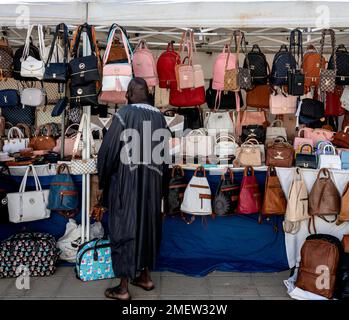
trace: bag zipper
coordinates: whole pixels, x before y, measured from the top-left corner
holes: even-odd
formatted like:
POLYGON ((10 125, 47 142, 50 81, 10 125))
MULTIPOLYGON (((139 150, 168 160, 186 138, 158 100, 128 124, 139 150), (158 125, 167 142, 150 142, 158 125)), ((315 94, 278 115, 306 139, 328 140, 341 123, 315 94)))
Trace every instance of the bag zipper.
POLYGON ((72 73, 71 76, 84 74, 84 73, 96 71, 99 69, 93 69, 89 70, 83 71, 72 73))
POLYGON ((110 244, 106 244, 108 243, 100 245, 99 245, 96 247, 94 247, 88 248, 83 251, 82 252, 81 256, 79 258, 78 266, 80 267, 81 262, 83 258, 83 255, 87 252, 91 250, 97 251, 96 250, 98 249, 110 247, 110 244))

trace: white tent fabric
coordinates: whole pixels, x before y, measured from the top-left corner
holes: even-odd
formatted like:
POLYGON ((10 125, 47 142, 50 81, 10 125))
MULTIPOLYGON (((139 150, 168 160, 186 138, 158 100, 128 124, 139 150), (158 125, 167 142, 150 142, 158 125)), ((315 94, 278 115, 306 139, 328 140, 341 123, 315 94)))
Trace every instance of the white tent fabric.
POLYGON ((71 0, 2 0, 0 6, 0 21, 3 26, 15 26, 24 22, 28 15, 30 24, 37 24, 54 25, 62 21, 68 24, 77 24, 85 22, 88 15, 88 23, 99 25, 109 25, 114 22, 127 26, 154 27, 213 27, 240 28, 253 27, 257 28, 284 27, 316 27, 323 28, 317 24, 329 17, 329 27, 347 27, 347 14, 349 7, 349 1, 288 1, 284 0, 270 1, 256 0, 252 1, 234 0, 222 0, 216 1, 198 0, 71 0))

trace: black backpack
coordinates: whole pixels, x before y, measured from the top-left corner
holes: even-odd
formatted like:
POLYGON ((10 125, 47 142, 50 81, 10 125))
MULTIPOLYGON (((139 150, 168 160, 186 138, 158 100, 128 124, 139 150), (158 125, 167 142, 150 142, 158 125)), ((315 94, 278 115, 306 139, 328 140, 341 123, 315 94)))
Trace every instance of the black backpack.
POLYGON ((227 168, 226 172, 222 175, 220 184, 217 189, 213 205, 213 210, 216 215, 222 216, 235 213, 238 203, 238 198, 240 190, 240 185, 234 182, 233 171, 229 168, 227 168))
POLYGON ((260 85, 267 84, 268 82, 269 73, 270 71, 268 63, 265 56, 261 51, 259 46, 256 44, 254 44, 251 50, 247 55, 247 56, 244 61, 244 68, 248 68, 249 66, 251 76, 252 78, 252 83, 255 85, 260 85))
MULTIPOLYGON (((337 47, 336 52, 336 84, 339 85, 348 85, 349 83, 349 54, 344 44, 341 44, 337 47)), ((333 71, 334 65, 334 58, 332 54, 328 63, 328 69, 332 69, 333 71)))
POLYGON ((172 172, 171 177, 169 183, 168 193, 165 197, 165 201, 164 202, 165 206, 164 213, 170 216, 176 215, 181 213, 180 209, 183 199, 185 190, 187 186, 187 182, 185 178, 183 169, 177 165, 172 167, 172 172))
POLYGON ((276 86, 280 86, 287 85, 288 73, 289 70, 296 69, 296 61, 294 57, 290 51, 288 51, 288 49, 286 45, 281 45, 279 52, 274 56, 270 78, 270 84, 276 86))
MULTIPOLYGON (((34 77, 33 78, 27 77, 23 77, 20 75, 21 67, 21 61, 23 53, 24 48, 25 46, 24 45, 17 49, 14 55, 13 62, 14 68, 13 77, 15 80, 26 81, 38 81, 38 79, 34 77)), ((30 40, 29 55, 38 60, 40 60, 40 54, 39 49, 35 46, 33 45, 32 40, 31 38, 30 40)))

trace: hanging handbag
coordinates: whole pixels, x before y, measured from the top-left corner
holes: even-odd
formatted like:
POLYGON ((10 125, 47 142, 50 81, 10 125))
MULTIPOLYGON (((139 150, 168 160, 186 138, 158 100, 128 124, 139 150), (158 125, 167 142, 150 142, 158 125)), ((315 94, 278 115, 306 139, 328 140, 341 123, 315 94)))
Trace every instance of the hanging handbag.
POLYGON ((314 45, 310 44, 307 48, 303 58, 303 63, 302 68, 304 73, 305 79, 305 84, 306 92, 310 91, 311 87, 318 87, 320 80, 320 70, 325 69, 326 65, 326 61, 324 57, 319 54, 314 45))
POLYGON ((349 182, 348 182, 345 187, 341 197, 340 210, 338 221, 341 222, 349 221, 349 182))
POLYGON ((78 132, 75 141, 74 145, 72 158, 70 166, 71 174, 75 175, 92 174, 97 174, 97 159, 94 142, 90 125, 87 121, 85 113, 83 114, 81 120, 78 132), (81 139, 83 136, 83 130, 86 125, 86 132, 88 132, 88 143, 90 143, 91 149, 91 153, 90 158, 86 159, 77 159, 76 156, 77 156, 81 139))
POLYGON ((281 184, 274 166, 269 166, 267 172, 265 183, 264 195, 263 199, 262 214, 265 215, 285 215, 287 206, 287 201, 284 193, 282 189, 281 184))
POLYGON ((244 170, 244 175, 241 183, 241 187, 238 202, 237 211, 235 211, 239 214, 248 214, 257 213, 261 211, 262 207, 262 203, 261 192, 260 192, 257 180, 254 174, 254 170, 251 166, 247 166, 244 170))
POLYGON ((8 153, 11 154, 16 153, 23 149, 27 148, 29 141, 29 137, 25 137, 21 130, 17 127, 13 127, 9 130, 7 138, 4 141, 3 151, 8 153), (14 133, 15 131, 18 137, 16 138, 14 137, 14 133))
POLYGON ((320 75, 320 91, 323 92, 332 92, 335 90, 336 78, 336 63, 335 38, 335 34, 334 30, 330 29, 326 29, 322 30, 322 37, 320 43, 321 43, 320 58, 321 56, 322 58, 325 41, 325 36, 330 34, 331 40, 332 53, 333 61, 333 69, 327 69, 321 68, 320 75))
POLYGON ((274 93, 270 95, 269 105, 270 113, 275 115, 284 114, 291 114, 296 112, 297 106, 297 96, 287 95, 283 92, 279 93, 275 90, 274 93))
POLYGON ((341 161, 340 156, 336 154, 336 151, 333 145, 326 145, 323 149, 322 154, 319 155, 318 168, 320 169, 324 168, 341 170, 341 161), (331 154, 330 154, 325 151, 330 150, 331 150, 331 154))
POLYGON ((244 62, 244 68, 249 68, 252 79, 252 84, 255 85, 255 88, 260 86, 267 85, 268 80, 270 71, 266 56, 262 53, 258 44, 253 44, 251 51, 247 55, 244 62))
POLYGON ((235 157, 236 152, 238 147, 238 145, 235 141, 234 135, 223 133, 217 135, 215 142, 214 153, 220 160, 221 161, 225 160, 229 160, 229 158, 235 157))
MULTIPOLYGON (((349 83, 349 76, 348 72, 349 66, 349 54, 344 44, 339 44, 336 50, 336 84, 341 86, 348 85, 349 83)), ((328 69, 334 69, 334 58, 332 55, 328 63, 328 69)))
POLYGON ((266 135, 266 131, 264 126, 258 125, 249 125, 245 126, 242 126, 242 133, 240 137, 240 139, 243 143, 244 142, 250 139, 256 139, 259 143, 263 144, 265 143, 266 135))
POLYGON ((253 87, 253 89, 247 91, 246 94, 246 103, 247 107, 250 107, 262 109, 268 109, 269 107, 270 93, 270 86, 268 85, 257 85, 253 87))
POLYGON ((290 51, 293 55, 296 61, 296 68, 288 70, 288 94, 295 96, 302 96, 304 93, 304 85, 305 77, 300 68, 303 64, 303 60, 302 33, 299 29, 293 29, 290 34, 290 51), (296 52, 297 49, 297 54, 296 52))
MULTIPOLYGON (((69 132, 74 126, 79 127, 79 125, 75 123, 75 124, 70 125, 66 130, 64 136, 64 157, 68 157, 73 155, 73 150, 77 134, 77 132, 73 133, 75 134, 68 135, 69 132)), ((60 154, 62 146, 62 142, 61 137, 57 139, 56 144, 52 151, 53 151, 60 154)), ((81 150, 78 150, 78 154, 80 157, 81 153, 81 150)))
POLYGON ((349 126, 348 126, 343 129, 344 130, 338 132, 333 135, 333 144, 337 146, 337 147, 348 148, 349 148, 349 126))
POLYGON ((102 92, 100 98, 101 101, 105 102, 109 102, 117 104, 126 104, 126 93, 129 82, 133 79, 132 66, 132 52, 127 38, 122 29, 118 25, 114 24, 109 33, 108 38, 107 47, 103 57, 103 69, 102 92), (118 31, 120 31, 122 38, 123 44, 127 55, 128 61, 127 63, 107 63, 108 58, 115 34, 118 31))
POLYGON ((28 146, 29 148, 33 148, 33 150, 38 150, 42 151, 53 150, 56 145, 56 141, 55 140, 52 136, 51 128, 49 125, 45 125, 40 127, 35 131, 34 137, 31 138, 29 143, 28 146), (44 128, 47 132, 46 136, 43 132, 44 128))
POLYGON ((221 132, 230 133, 235 133, 234 116, 230 111, 224 112, 218 112, 217 113, 218 109, 216 109, 212 112, 207 112, 206 115, 204 123, 205 127, 207 130, 209 135, 211 135, 215 136, 219 133, 221 132))
POLYGON ((242 91, 236 92, 229 92, 219 91, 212 88, 212 80, 211 78, 209 87, 206 91, 206 101, 208 108, 213 109, 219 108, 224 109, 238 109, 236 104, 237 100, 236 98, 236 94, 238 94, 239 98, 239 105, 241 109, 243 106, 243 98, 241 92, 242 91))
POLYGON ((7 166, 3 166, 0 170, 0 179, 3 185, 6 186, 6 189, 0 189, 0 225, 9 223, 8 203, 7 194, 7 193, 12 192, 16 192, 17 188, 18 190, 18 185, 15 179, 11 175, 10 171, 7 166))
POLYGON ((21 91, 20 96, 21 104, 24 106, 36 107, 45 104, 45 97, 46 97, 44 92, 42 89, 32 88, 26 88, 21 91))
POLYGON ((250 139, 245 142, 239 147, 237 149, 236 154, 236 158, 234 161, 234 167, 250 166, 257 167, 262 165, 262 154, 260 146, 253 141, 255 139, 250 139))
POLYGON ((337 85, 336 86, 334 92, 327 92, 326 94, 325 107, 325 116, 340 116, 344 115, 344 110, 342 107, 341 98, 343 90, 342 88, 337 85))
POLYGON ((244 64, 243 68, 239 67, 238 78, 238 84, 240 88, 241 89, 248 90, 252 88, 252 78, 250 68, 248 55, 246 55, 247 51, 246 41, 244 33, 239 30, 235 31, 235 35, 234 36, 236 41, 240 40, 240 47, 244 48, 243 49, 242 52, 243 52, 245 56, 244 64), (239 35, 239 37, 236 36, 239 35))
POLYGON ((49 190, 43 190, 39 179, 34 166, 30 164, 26 170, 26 171, 19 189, 19 192, 15 193, 8 193, 7 197, 8 199, 9 221, 15 223, 26 222, 39 220, 49 218, 50 216, 50 211, 47 207, 48 202, 49 190), (32 172, 36 187, 35 191, 25 191, 29 171, 33 171, 32 172))
POLYGON ((77 28, 74 39, 71 55, 72 59, 69 63, 69 68, 71 83, 71 87, 82 87, 100 80, 100 76, 98 67, 100 58, 96 47, 96 43, 93 37, 93 27, 85 23, 77 28), (79 47, 81 35, 84 30, 86 31, 89 40, 91 52, 88 56, 79 57, 79 47))
POLYGON ((212 208, 211 199, 212 201, 211 191, 206 175, 206 170, 202 167, 198 167, 195 172, 193 176, 189 182, 184 194, 183 201, 181 205, 181 211, 188 214, 201 216, 208 215, 212 215, 212 208), (203 176, 198 176, 199 171, 203 176))
MULTIPOLYGON (((125 62, 125 64, 128 60, 127 54, 125 49, 119 38, 115 35, 114 36, 113 42, 112 44, 107 61, 107 63, 120 63, 125 62)), ((122 30, 128 39, 129 37, 125 28, 121 26, 119 26, 122 30)), ((115 23, 111 25, 111 26, 108 33, 109 34, 112 28, 113 29, 114 28, 116 24, 115 23)))
POLYGON ((207 131, 204 129, 197 129, 191 131, 184 137, 182 137, 181 145, 182 151, 181 149, 181 154, 186 156, 193 157, 197 156, 200 157, 208 157, 214 155, 214 143, 215 141, 213 136, 207 135, 207 131))
POLYGON ((304 117, 310 118, 314 121, 324 117, 324 106, 323 102, 314 99, 306 98, 301 101, 300 111, 300 115, 304 117))
POLYGON ((158 86, 156 86, 155 89, 155 103, 154 105, 159 108, 164 107, 168 107, 170 103, 169 101, 170 97, 170 92, 169 90, 165 88, 161 88, 158 86))
POLYGON ((92 82, 86 85, 83 85, 71 87, 70 92, 70 104, 71 108, 76 108, 86 106, 97 105, 98 103, 98 95, 96 89, 96 84, 92 82))
POLYGON ((328 169, 322 168, 318 173, 317 178, 309 194, 309 215, 312 216, 314 231, 316 231, 315 226, 315 221, 314 216, 318 216, 327 222, 333 222, 337 220, 337 216, 340 211, 340 206, 341 198, 339 193, 334 183, 331 178, 330 173, 328 169), (334 214, 335 219, 331 221, 327 220, 326 216, 334 214), (323 177, 320 176, 323 174, 323 177))
POLYGON ((224 71, 224 91, 238 91, 239 89, 238 77, 239 69, 238 70, 239 66, 238 58, 240 50, 241 40, 240 34, 237 38, 234 33, 234 35, 236 47, 235 59, 233 59, 235 63, 235 64, 232 69, 228 69, 229 67, 230 57, 231 53, 229 49, 226 59, 224 71))
POLYGON ((3 37, 0 40, 0 79, 7 78, 12 78, 13 74, 13 51, 9 44, 8 39, 3 37))
POLYGON ((310 144, 302 144, 300 148, 299 152, 296 153, 295 164, 296 167, 304 168, 317 169, 318 166, 317 161, 317 156, 314 154, 312 145, 310 144), (309 148, 310 152, 305 154, 304 149, 305 148, 309 148))
POLYGON ((275 119, 271 124, 271 125, 266 128, 266 136, 265 143, 268 144, 268 143, 273 141, 275 138, 280 137, 284 138, 286 142, 287 140, 287 134, 285 126, 284 128, 282 120, 278 119, 275 119), (277 126, 275 125, 278 124, 277 126))
POLYGON ((44 76, 45 71, 44 52, 44 41, 43 28, 41 24, 37 26, 38 29, 39 45, 40 61, 34 57, 30 55, 30 39, 31 35, 34 25, 30 25, 28 28, 25 46, 23 51, 21 64, 20 71, 20 76, 24 78, 35 78, 35 80, 42 80, 44 76))
POLYGON ((177 215, 181 213, 181 205, 183 200, 184 194, 188 184, 185 178, 184 172, 181 167, 176 165, 177 166, 173 166, 172 171, 171 177, 169 183, 169 187, 168 192, 164 199, 164 207, 165 205, 164 212, 165 214, 171 216, 177 215))
POLYGON ((293 181, 292 181, 287 198, 287 206, 286 210, 285 219, 283 223, 283 228, 286 233, 296 234, 300 229, 301 221, 309 219, 310 217, 308 213, 308 195, 307 188, 300 170, 298 167, 294 171, 293 181))
POLYGON ((224 216, 235 213, 236 209, 237 209, 240 190, 240 185, 234 182, 234 176, 233 171, 228 167, 225 172, 222 174, 220 183, 216 191, 216 194, 213 203, 213 213, 219 216, 224 216))
POLYGON ((20 102, 18 91, 14 89, 8 89, 4 90, 0 90, 0 108, 14 107, 19 106, 20 102))
POLYGON ((177 136, 182 136, 184 131, 184 127, 185 117, 182 115, 177 114, 174 110, 167 110, 163 113, 168 127, 172 134, 177 136))
POLYGON ((271 165, 277 167, 292 167, 294 158, 294 150, 292 146, 287 142, 281 142, 276 140, 275 138, 274 142, 270 143, 267 147, 266 154, 266 164, 267 166, 271 165))
POLYGON ((200 87, 198 88, 192 88, 179 90, 175 89, 171 89, 170 92, 170 105, 177 107, 185 107, 200 106, 204 104, 206 100, 205 99, 205 89, 204 87, 200 87))
POLYGON ((46 61, 44 79, 45 82, 62 83, 66 83, 69 78, 69 69, 68 58, 69 44, 68 27, 64 23, 60 23, 62 24, 57 25, 51 45, 47 60, 46 61), (56 58, 57 59, 53 59, 55 49, 58 53, 58 37, 62 37, 63 52, 64 52, 62 61, 61 62, 57 53, 56 58))

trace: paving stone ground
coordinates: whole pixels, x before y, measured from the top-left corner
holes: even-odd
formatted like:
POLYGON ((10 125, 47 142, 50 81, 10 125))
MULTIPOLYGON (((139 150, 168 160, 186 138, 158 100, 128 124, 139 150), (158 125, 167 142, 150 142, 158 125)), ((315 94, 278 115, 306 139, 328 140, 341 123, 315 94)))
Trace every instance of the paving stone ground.
MULTIPOLYGON (((147 299, 152 300, 176 300, 180 299, 189 300, 218 300, 222 299, 227 300, 282 300, 289 299, 283 281, 289 277, 289 271, 277 273, 246 273, 224 272, 213 272, 205 277, 195 278, 169 272, 156 272, 152 273, 153 280, 157 288, 150 292, 146 292, 139 288, 130 286, 130 291, 133 300, 143 300, 147 299)), ((30 290, 17 290, 15 283, 15 279, 0 279, 0 299, 61 299, 77 299, 81 300, 98 299, 105 299, 104 294, 105 289, 109 287, 117 284, 117 280, 105 280, 89 282, 82 282, 76 278, 72 267, 59 267, 53 276, 45 278, 30 278, 30 290)))

